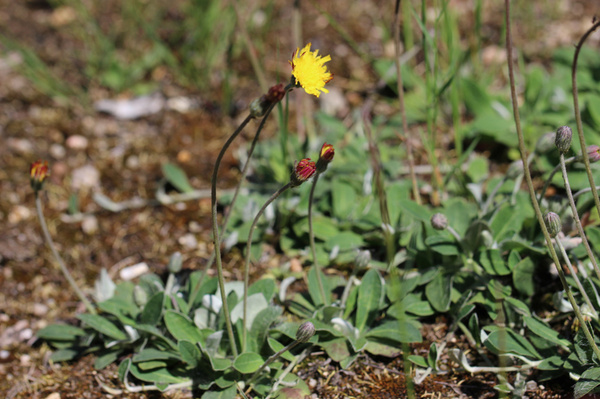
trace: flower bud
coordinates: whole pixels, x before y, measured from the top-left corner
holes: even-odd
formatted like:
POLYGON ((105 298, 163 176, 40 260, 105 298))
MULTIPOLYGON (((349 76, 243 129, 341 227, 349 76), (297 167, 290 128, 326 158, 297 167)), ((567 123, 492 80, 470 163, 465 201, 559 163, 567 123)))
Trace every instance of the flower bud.
POLYGON ((506 177, 509 179, 513 180, 522 175, 524 171, 523 164, 522 160, 517 160, 513 162, 512 162, 509 167, 506 173, 506 177))
POLYGON ((554 142, 555 138, 555 132, 550 132, 541 136, 538 140, 535 147, 535 152, 539 154, 544 154, 549 152, 555 148, 554 142))
POLYGON ((562 228, 560 217, 556 213, 552 212, 549 212, 544 215, 544 222, 549 233, 552 238, 556 237, 562 228))
POLYGON ((168 269, 169 273, 174 274, 179 273, 177 272, 181 271, 182 265, 182 256, 180 252, 175 252, 170 257, 167 269, 168 269))
POLYGON ((33 190, 37 193, 42 187, 45 179, 48 175, 49 177, 48 162, 39 160, 31 164, 30 169, 30 183, 33 190))
POLYGON ((328 164, 332 161, 335 153, 333 145, 324 143, 321 149, 320 153, 319 158, 316 164, 317 171, 320 173, 324 172, 327 168, 328 164))
POLYGON ((355 263, 356 267, 360 269, 364 269, 368 267, 371 260, 371 252, 367 250, 359 250, 355 258, 355 263))
POLYGON ((312 322, 305 322, 299 326, 298 331, 297 329, 296 340, 299 342, 304 343, 308 341, 314 336, 316 330, 312 322))
POLYGON ((316 171, 316 166, 315 162, 311 161, 310 158, 305 158, 296 164, 290 178, 291 179, 292 187, 295 187, 300 185, 310 178, 316 171))
POLYGON ((590 163, 594 163, 600 161, 600 146, 596 145, 589 145, 586 150, 589 160, 590 163))
POLYGON ((284 96, 286 92, 282 84, 278 84, 270 88, 267 94, 262 96, 258 99, 251 102, 250 107, 250 116, 253 118, 258 118, 262 117, 270 106, 280 101, 284 96))
POLYGON ((435 213, 431 218, 431 224, 434 229, 439 230, 444 230, 448 227, 448 222, 447 218, 444 214, 440 213, 435 213))
POLYGON ((137 285, 134 288, 133 292, 134 302, 140 307, 141 307, 145 306, 148 301, 148 294, 141 286, 137 285))
POLYGON ((571 145, 572 139, 572 129, 567 126, 560 126, 556 132, 555 140, 555 144, 560 153, 563 154, 569 151, 571 145))

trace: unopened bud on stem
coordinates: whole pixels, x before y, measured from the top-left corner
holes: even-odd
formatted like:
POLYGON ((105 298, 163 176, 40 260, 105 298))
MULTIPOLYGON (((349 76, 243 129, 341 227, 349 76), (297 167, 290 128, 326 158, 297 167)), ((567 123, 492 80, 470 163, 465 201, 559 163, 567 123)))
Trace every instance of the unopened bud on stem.
POLYGON ((557 129, 555 140, 555 144, 560 153, 564 154, 568 152, 570 148, 572 140, 572 129, 567 126, 562 126, 557 129))

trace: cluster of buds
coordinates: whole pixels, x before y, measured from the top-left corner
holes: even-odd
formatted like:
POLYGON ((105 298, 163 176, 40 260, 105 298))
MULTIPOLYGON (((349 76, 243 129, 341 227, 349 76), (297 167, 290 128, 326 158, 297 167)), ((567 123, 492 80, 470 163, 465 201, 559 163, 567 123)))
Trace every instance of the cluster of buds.
POLYGON ((32 189, 37 193, 42 188, 44 181, 49 175, 48 162, 39 160, 31 164, 30 169, 30 181, 32 189))
POLYGON ((269 89, 268 93, 253 101, 250 105, 250 113, 251 117, 256 118, 263 117, 269 107, 277 103, 282 100, 285 95, 286 91, 282 83, 277 85, 273 86, 269 89))

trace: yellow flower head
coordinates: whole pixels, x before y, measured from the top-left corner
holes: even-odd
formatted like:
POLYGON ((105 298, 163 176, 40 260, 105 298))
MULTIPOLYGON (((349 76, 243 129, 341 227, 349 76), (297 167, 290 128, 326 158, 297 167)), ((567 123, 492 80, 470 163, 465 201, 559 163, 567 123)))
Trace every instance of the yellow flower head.
POLYGON ((318 50, 310 52, 311 43, 309 43, 301 50, 298 48, 293 55, 290 63, 292 67, 292 74, 296 81, 296 85, 301 86, 309 94, 319 97, 321 92, 329 93, 324 87, 326 83, 333 79, 333 75, 329 72, 324 64, 332 59, 329 55, 324 57, 318 56, 318 50))

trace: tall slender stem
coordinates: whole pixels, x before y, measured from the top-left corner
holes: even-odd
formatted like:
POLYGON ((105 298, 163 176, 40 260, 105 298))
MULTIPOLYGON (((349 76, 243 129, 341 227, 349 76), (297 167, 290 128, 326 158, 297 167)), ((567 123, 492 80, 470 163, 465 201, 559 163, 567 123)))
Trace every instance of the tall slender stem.
MULTIPOLYGON (((219 240, 223 239, 223 235, 225 234, 227 226, 242 185, 249 169, 249 164, 258 140, 267 119, 276 104, 274 104, 268 108, 258 127, 250 148, 247 155, 247 159, 242 169, 241 177, 236 186, 229 208, 225 213, 222 222, 219 240)), ((194 287, 188 299, 188 307, 190 309, 196 298, 206 275, 206 271, 211 268, 216 258, 216 250, 212 254, 204 268, 203 273, 194 287)), ((242 123, 248 123, 246 120, 242 123)))
POLYGON ((399 100, 399 105, 402 123, 404 138, 403 138, 406 145, 409 170, 414 198, 416 203, 420 205, 421 204, 421 200, 414 168, 414 159, 412 142, 409 133, 405 107, 403 80, 400 61, 400 55, 401 51, 400 46, 400 6, 401 0, 396 0, 395 13, 394 33, 395 55, 395 60, 397 76, 397 88, 399 100))
POLYGON ((238 353, 237 346, 233 332, 230 314, 227 301, 220 248, 220 238, 217 217, 217 210, 216 189, 219 166, 226 151, 234 140, 248 123, 252 118, 249 114, 232 135, 227 140, 218 156, 214 166, 211 184, 211 209, 213 233, 213 239, 218 278, 219 287, 223 304, 223 310, 227 332, 234 357, 237 357, 238 353))
POLYGON ((46 242, 51 250, 54 257, 58 263, 61 271, 75 293, 84 304, 87 310, 91 314, 97 314, 96 310, 89 300, 85 296, 78 286, 68 270, 62 258, 56 248, 49 231, 43 215, 42 206, 38 191, 35 191, 35 204, 38 217, 44 236, 46 242))
POLYGON ((582 240, 587 253, 589 258, 592 263, 597 276, 600 280, 600 268, 599 268, 594 255, 591 249, 585 233, 582 226, 578 213, 574 200, 567 174, 565 160, 564 155, 562 152, 560 155, 560 162, 561 170, 565 186, 565 188, 571 208, 572 212, 572 216, 574 220, 579 234, 582 240))
POLYGON ((248 293, 250 257, 253 234, 258 221, 267 207, 285 191, 291 187, 293 187, 291 181, 279 189, 269 198, 261 208, 255 217, 249 231, 248 239, 246 245, 246 251, 244 271, 244 289, 243 310, 242 343, 242 352, 244 352, 246 348, 247 333, 247 329, 248 293))
POLYGON ((594 306, 593 305, 582 284, 578 277, 576 272, 572 265, 564 247, 560 239, 557 238, 555 241, 557 244, 564 260, 567 265, 572 276, 575 281, 578 288, 584 300, 596 318, 598 316, 594 306))
MULTIPOLYGON (((553 169, 545 182, 543 187, 538 197, 538 201, 539 203, 543 199, 548 188, 551 183, 554 176, 557 172, 561 170, 561 165, 559 164, 553 169)), ((571 157, 564 160, 565 164, 569 164, 577 160, 577 157, 571 157)))
POLYGON ((559 278, 578 319, 586 337, 596 356, 600 359, 600 352, 575 300, 561 268, 560 263, 544 221, 535 193, 527 160, 527 151, 525 147, 523 132, 521 128, 514 74, 512 44, 512 38, 510 20, 510 0, 505 0, 506 45, 508 62, 509 78, 511 95, 515 125, 518 137, 518 143, 524 167, 524 174, 533 207, 552 259, 558 272, 559 278))
POLYGON ((594 23, 592 27, 584 34, 576 46, 572 66, 572 89, 573 95, 574 111, 579 139, 581 147, 583 160, 594 199, 597 211, 600 213, 600 201, 590 165, 589 156, 586 150, 587 146, 586 145, 585 138, 583 133, 582 120, 580 112, 578 97, 577 76, 577 64, 580 51, 584 43, 591 33, 595 31, 600 25, 600 21, 594 23))
POLYGON ((312 213, 314 193, 320 174, 321 173, 317 172, 312 183, 311 189, 309 197, 308 212, 309 236, 310 244, 313 260, 313 265, 316 269, 317 281, 320 292, 325 306, 329 305, 328 297, 325 292, 324 286, 321 277, 321 272, 320 267, 318 263, 315 244, 312 213))

